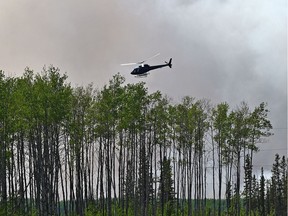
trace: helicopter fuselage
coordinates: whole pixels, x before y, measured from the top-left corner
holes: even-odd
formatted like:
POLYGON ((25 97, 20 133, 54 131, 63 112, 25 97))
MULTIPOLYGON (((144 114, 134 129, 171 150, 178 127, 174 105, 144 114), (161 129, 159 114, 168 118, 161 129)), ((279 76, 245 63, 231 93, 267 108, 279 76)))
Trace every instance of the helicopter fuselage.
POLYGON ((151 66, 147 64, 141 65, 139 67, 134 69, 131 73, 133 75, 143 75, 147 74, 148 71, 153 70, 164 67, 169 66, 171 69, 172 65, 172 59, 170 59, 169 63, 164 64, 160 65, 151 66))

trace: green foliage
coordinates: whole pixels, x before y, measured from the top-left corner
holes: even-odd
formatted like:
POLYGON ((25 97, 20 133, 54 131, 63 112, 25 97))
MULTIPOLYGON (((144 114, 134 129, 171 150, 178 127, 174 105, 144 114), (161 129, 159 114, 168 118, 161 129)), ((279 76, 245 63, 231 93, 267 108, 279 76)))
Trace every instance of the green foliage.
POLYGON ((213 106, 206 100, 197 100, 191 96, 184 97, 181 103, 173 104, 159 91, 150 94, 144 82, 125 84, 125 79, 118 73, 101 89, 96 91, 92 85, 72 88, 67 81, 67 75, 62 75, 58 68, 51 66, 36 74, 27 67, 22 77, 5 77, 4 72, 0 72, 0 215, 109 215, 205 215, 214 214, 214 203, 219 207, 219 215, 260 214, 283 214, 287 198, 287 162, 285 157, 276 156, 272 171, 272 179, 267 181, 262 174, 260 181, 254 176, 252 166, 253 152, 257 152, 257 144, 262 142, 262 138, 270 136, 272 127, 268 117, 267 104, 262 103, 251 112, 247 104, 243 103, 235 110, 231 110, 226 102, 213 106), (213 168, 217 173, 220 196, 219 200, 210 200, 206 198, 207 173, 213 159, 213 168), (243 162, 245 168, 243 200, 240 196, 240 169, 243 162), (226 179, 226 202, 221 198, 222 186, 226 179), (212 151, 210 142, 216 142, 216 152, 212 151))
POLYGON ((159 194, 159 199, 163 199, 164 201, 164 203, 170 202, 170 204, 172 204, 174 200, 174 191, 173 184, 174 186, 173 179, 173 175, 171 165, 171 160, 164 157, 162 164, 162 170, 160 178, 161 180, 160 179, 159 194))
POLYGON ((268 186, 267 193, 269 201, 270 206, 270 212, 274 210, 276 215, 285 215, 287 210, 287 161, 284 155, 281 160, 279 154, 275 154, 275 161, 272 167, 271 173, 272 172, 271 182, 268 186))
POLYGON ((250 211, 251 211, 251 207, 252 193, 252 166, 251 161, 249 155, 246 155, 244 170, 245 174, 244 179, 244 189, 243 193, 244 197, 244 205, 246 209, 246 213, 250 211))

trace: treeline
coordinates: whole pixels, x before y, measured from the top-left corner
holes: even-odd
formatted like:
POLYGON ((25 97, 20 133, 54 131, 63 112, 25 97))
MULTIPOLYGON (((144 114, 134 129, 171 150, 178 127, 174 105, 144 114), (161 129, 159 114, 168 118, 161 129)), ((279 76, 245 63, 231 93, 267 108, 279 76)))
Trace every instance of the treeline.
POLYGON ((185 96, 180 104, 174 104, 159 92, 149 93, 144 83, 126 84, 124 78, 117 73, 102 89, 94 89, 92 85, 85 87, 72 87, 67 81, 67 76, 60 73, 59 69, 51 66, 36 74, 27 68, 21 77, 5 77, 4 72, 0 71, 0 215, 7 215, 141 215, 244 215, 286 215, 287 203, 287 162, 285 157, 281 158, 277 155, 272 170, 272 179, 265 179, 263 172, 259 179, 253 175, 253 158, 258 149, 257 144, 261 143, 262 139, 271 135, 272 126, 268 118, 267 104, 263 103, 251 110, 247 104, 242 102, 236 109, 231 110, 227 103, 212 105, 207 99, 200 100, 185 96))

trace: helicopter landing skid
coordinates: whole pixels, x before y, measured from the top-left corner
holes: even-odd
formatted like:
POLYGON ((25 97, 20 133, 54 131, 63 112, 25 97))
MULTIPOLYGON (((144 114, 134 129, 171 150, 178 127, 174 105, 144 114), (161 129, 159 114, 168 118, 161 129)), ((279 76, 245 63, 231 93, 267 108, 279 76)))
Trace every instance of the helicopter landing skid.
POLYGON ((140 74, 135 76, 135 77, 140 78, 144 78, 148 76, 150 74, 148 73, 143 73, 145 74, 140 74))

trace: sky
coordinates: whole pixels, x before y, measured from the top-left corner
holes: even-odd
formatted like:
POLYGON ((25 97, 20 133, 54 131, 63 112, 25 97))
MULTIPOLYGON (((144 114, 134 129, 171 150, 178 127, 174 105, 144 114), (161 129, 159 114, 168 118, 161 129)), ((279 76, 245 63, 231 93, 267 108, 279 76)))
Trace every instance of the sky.
POLYGON ((101 88, 118 72, 126 78, 126 83, 136 83, 143 80, 151 92, 159 90, 174 101, 179 103, 186 94, 199 99, 206 98, 214 104, 226 101, 233 110, 244 100, 252 109, 262 102, 267 102, 274 135, 260 146, 261 151, 256 154, 254 162, 255 167, 263 166, 269 170, 277 152, 281 155, 287 155, 287 0, 277 0, 162 0, 112 0, 108 1, 92 0, 81 1, 75 0, 14 0, 0 2, 0 68, 8 76, 21 76, 26 66, 39 73, 44 66, 54 65, 68 75, 68 81, 75 85, 86 85, 92 82, 96 88, 101 88), (150 64, 161 64, 173 57, 171 70, 167 67, 151 72, 149 76, 143 79, 136 78, 130 75, 133 67, 121 67, 120 63, 137 62, 146 59, 158 53, 162 54, 146 62, 150 64))

